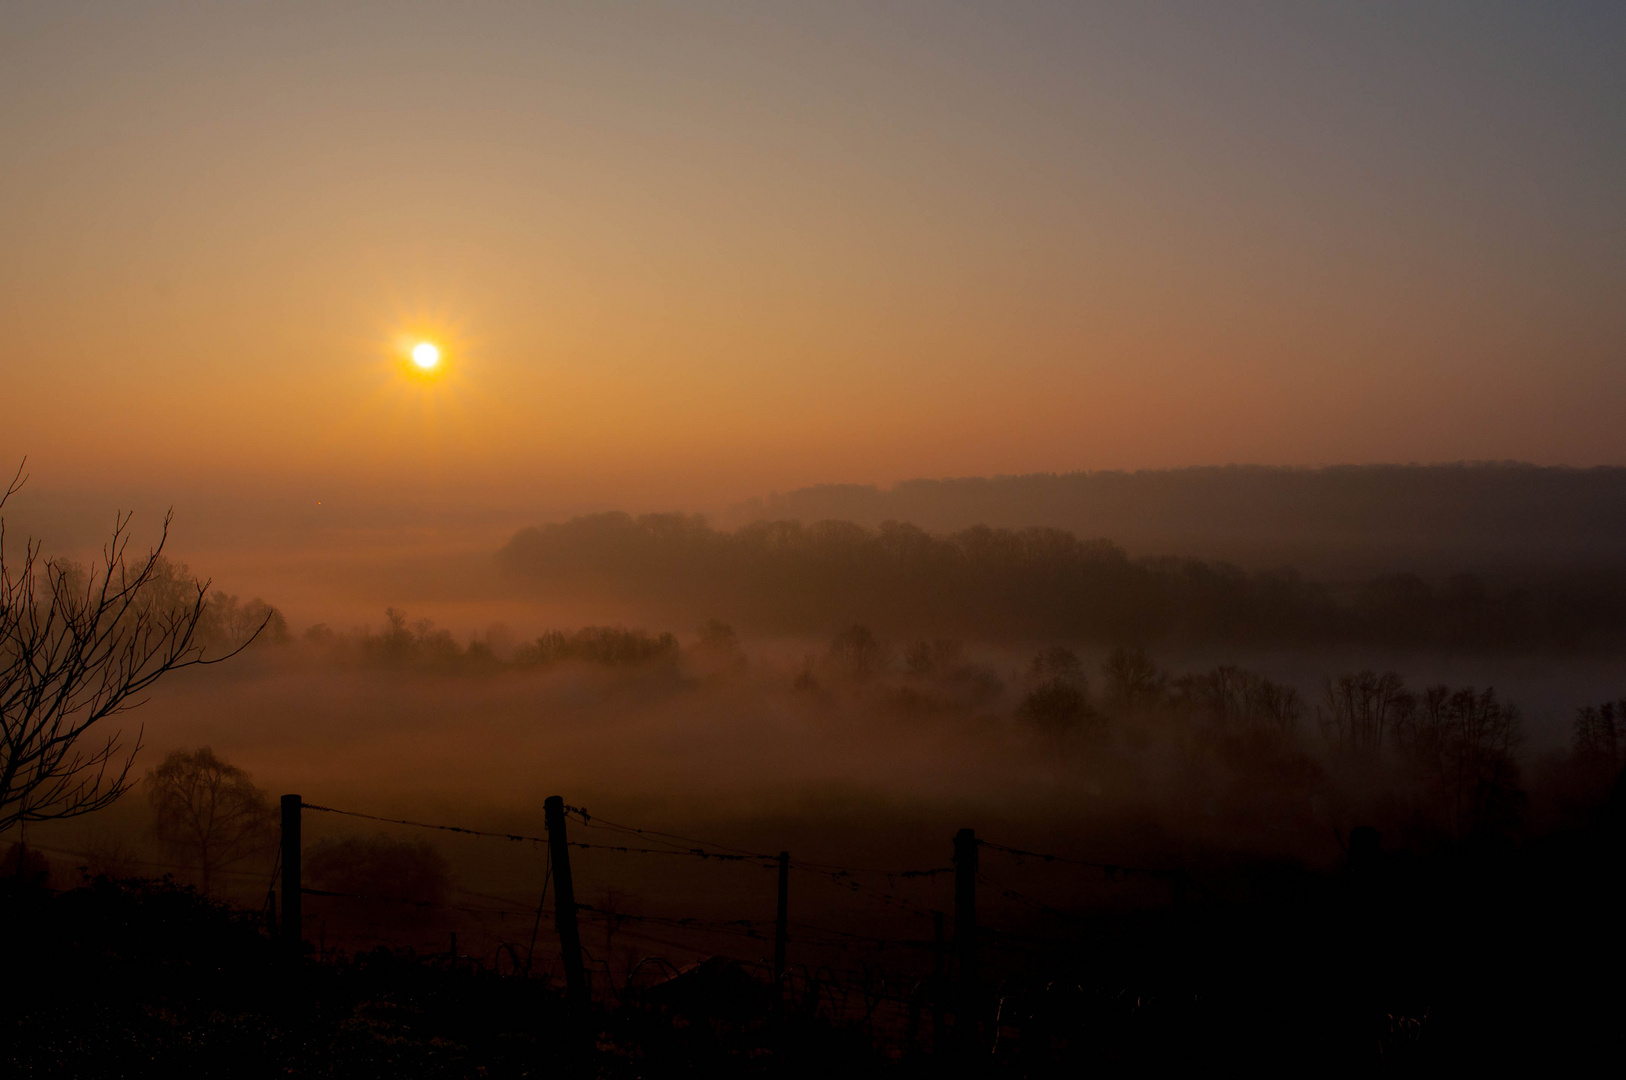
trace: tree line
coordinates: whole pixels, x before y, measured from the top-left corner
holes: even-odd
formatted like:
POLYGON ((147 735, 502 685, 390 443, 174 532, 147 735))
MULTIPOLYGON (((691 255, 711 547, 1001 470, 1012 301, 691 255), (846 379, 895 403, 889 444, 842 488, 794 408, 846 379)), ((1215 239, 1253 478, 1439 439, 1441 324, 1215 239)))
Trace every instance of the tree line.
POLYGON ((1501 566, 1622 565, 1619 537, 1626 526, 1626 468, 1541 467, 1509 461, 1450 465, 1372 465, 1317 468, 1232 466, 907 480, 887 489, 856 485, 822 485, 748 501, 729 512, 731 521, 849 519, 871 527, 888 520, 908 520, 934 531, 962 529, 976 523, 1004 526, 1039 524, 1116 537, 1130 545, 1269 562, 1313 559, 1316 566, 1360 566, 1372 571, 1471 563, 1501 566))
MULTIPOLYGON (((618 626, 585 626, 573 630, 551 629, 530 640, 512 642, 501 628, 471 636, 465 645, 450 631, 425 618, 410 619, 404 610, 388 607, 381 631, 364 627, 342 632, 320 622, 306 629, 300 637, 303 642, 340 661, 365 666, 403 667, 430 671, 477 674, 503 670, 537 670, 569 662, 616 668, 628 668, 676 660, 682 651, 676 636, 669 632, 654 633, 618 626)), ((732 628, 718 622, 731 650, 737 647, 732 628)), ((701 628, 702 644, 707 640, 708 629, 701 628)))
POLYGON ((982 526, 940 535, 897 521, 871 529, 846 521, 761 521, 732 531, 718 530, 696 515, 604 513, 519 531, 498 555, 514 581, 548 598, 612 597, 675 616, 714 611, 754 631, 815 634, 852 619, 897 634, 924 629, 983 640, 1059 638, 1109 645, 1122 641, 1274 644, 1337 643, 1494 648, 1577 648, 1618 642, 1626 631, 1626 578, 1599 572, 1572 578, 1557 574, 1491 576, 1463 573, 1432 581, 1415 574, 1387 574, 1356 582, 1313 582, 1292 569, 1249 572, 1227 563, 1172 557, 1134 558, 1116 544, 1046 527, 1003 529, 982 526))

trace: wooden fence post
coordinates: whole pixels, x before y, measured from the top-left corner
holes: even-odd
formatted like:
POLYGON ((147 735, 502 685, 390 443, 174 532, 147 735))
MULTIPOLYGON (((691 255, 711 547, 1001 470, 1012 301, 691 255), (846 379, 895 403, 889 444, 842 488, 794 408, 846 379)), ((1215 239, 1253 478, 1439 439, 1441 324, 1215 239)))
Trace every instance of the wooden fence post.
POLYGON ((778 883, 774 962, 774 975, 776 987, 782 992, 786 966, 786 955, 788 939, 788 890, 790 861, 788 852, 781 851, 778 857, 778 883))
POLYGON ((946 980, 947 968, 947 955, 944 912, 933 909, 934 939, 934 978, 932 982, 931 999, 933 1014, 933 1053, 945 1053, 948 1048, 948 1041, 945 1035, 945 1005, 948 989, 946 980))
POLYGON ((942 981, 946 973, 946 939, 944 913, 939 910, 933 910, 934 944, 934 976, 938 981, 942 981))
POLYGON ((281 944, 285 958, 296 962, 302 957, 302 916, 301 819, 302 797, 297 794, 286 794, 281 797, 281 849, 282 881, 281 944))
POLYGON ((544 806, 554 882, 556 927, 560 943, 566 979, 567 1004, 574 1010, 580 1011, 588 1003, 588 991, 581 950, 565 820, 565 808, 561 795, 547 797, 544 806))
POLYGON ((955 1028, 956 1041, 966 1045, 974 1040, 977 1028, 977 933, 975 907, 978 846, 973 829, 960 829, 954 840, 955 898, 954 944, 958 963, 955 1028))

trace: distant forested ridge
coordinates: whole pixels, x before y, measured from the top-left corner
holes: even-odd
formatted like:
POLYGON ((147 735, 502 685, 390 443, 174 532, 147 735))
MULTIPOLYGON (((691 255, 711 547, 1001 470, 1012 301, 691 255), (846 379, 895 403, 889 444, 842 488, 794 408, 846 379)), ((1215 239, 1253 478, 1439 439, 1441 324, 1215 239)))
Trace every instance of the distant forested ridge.
POLYGON ((602 598, 637 604, 670 619, 720 617, 755 632, 825 634, 856 621, 890 634, 953 635, 977 640, 1046 638, 1115 644, 1169 641, 1293 644, 1338 642, 1490 648, 1572 647, 1617 642, 1626 636, 1626 577, 1598 572, 1507 575, 1454 574, 1432 579, 1413 574, 1385 574, 1337 585, 1311 580, 1290 569, 1248 572, 1226 563, 1170 557, 1135 558, 1107 540, 1083 540, 1064 530, 1046 527, 1007 529, 978 526, 942 535, 892 521, 872 529, 847 521, 760 521, 726 532, 693 515, 604 513, 519 531, 501 551, 498 560, 519 588, 560 599, 602 598))
POLYGON ((1108 536, 1138 552, 1194 555, 1261 567, 1290 564, 1317 575, 1412 570, 1514 569, 1626 565, 1626 468, 1541 467, 1516 463, 1346 466, 1313 469, 1236 466, 1119 472, 1108 471, 906 481, 884 490, 873 486, 827 485, 773 495, 732 508, 729 521, 842 519, 872 528, 887 520, 908 521, 935 532, 952 532, 980 524, 998 527, 1051 526, 1090 536, 1108 536))

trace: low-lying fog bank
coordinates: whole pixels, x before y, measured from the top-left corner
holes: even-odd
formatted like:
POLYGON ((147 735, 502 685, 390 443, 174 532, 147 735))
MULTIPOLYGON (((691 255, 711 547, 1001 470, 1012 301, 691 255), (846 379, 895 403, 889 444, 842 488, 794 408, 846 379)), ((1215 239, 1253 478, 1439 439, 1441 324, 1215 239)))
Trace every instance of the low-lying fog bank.
POLYGON ((1426 845, 1483 827, 1534 828, 1552 808, 1519 801, 1571 762, 1574 710, 1615 697, 1605 662, 1337 653, 1148 653, 931 641, 887 642, 857 625, 828 640, 743 641, 721 623, 684 635, 589 629, 522 640, 495 630, 466 642, 399 614, 378 633, 338 633, 319 626, 285 640, 263 640, 227 666, 171 679, 139 713, 150 763, 172 749, 209 745, 270 789, 389 816, 467 822, 500 830, 539 832, 541 799, 556 792, 614 818, 673 830, 708 829, 754 850, 778 850, 763 821, 865 819, 831 848, 878 845, 917 859, 941 848, 954 827, 988 821, 1124 863, 1213 849, 1327 862, 1338 857, 1336 835, 1360 824, 1382 824, 1394 841, 1426 845), (1466 810, 1497 754, 1514 767, 1509 821, 1471 821, 1466 810), (1453 715, 1429 695, 1437 685, 1460 697, 1471 687, 1482 713, 1490 690, 1498 732, 1468 730, 1485 717, 1453 715), (891 822, 933 822, 918 840, 892 835, 891 822), (1445 759, 1473 776, 1446 786, 1440 776, 1445 759))
MULTIPOLYGON (((144 729, 137 774, 203 745, 250 777, 266 807, 283 792, 324 808, 536 838, 544 832, 542 800, 556 793, 591 816, 574 824, 579 895, 609 920, 604 952, 629 919, 755 918, 772 907, 774 877, 758 862, 691 858, 605 820, 805 862, 796 893, 799 916, 836 931, 919 941, 924 917, 952 906, 946 870, 953 833, 967 826, 997 845, 1080 860, 1077 865, 991 851, 984 901, 1000 926, 1031 927, 1073 914, 1170 906, 1195 889, 1245 897, 1272 867, 1335 871, 1355 827, 1376 827, 1386 850, 1424 853, 1545 835, 1596 809, 1626 751, 1614 725, 1625 713, 1617 652, 1601 638, 1564 648, 1561 619, 1532 637, 1503 632, 1524 601, 1511 592, 1390 580, 1383 590, 1337 594, 1289 575, 1250 575, 1200 563, 1132 560, 1114 548, 1043 530, 931 539, 917 530, 840 527, 717 534, 691 520, 612 517, 511 547, 507 559, 407 547, 376 563, 361 549, 331 565, 318 558, 287 568, 288 580, 324 577, 289 613, 218 591, 198 629, 216 655, 263 627, 254 643, 227 664, 168 677, 125 725, 144 729), (421 597, 411 611, 358 614, 378 594, 421 597), (1482 609, 1499 619, 1483 634, 1473 618, 1482 609)), ((405 937, 425 948, 454 929, 489 952, 530 934, 547 863, 536 841, 483 838, 313 810, 304 815, 317 935, 347 948, 405 937), (385 918, 375 906, 392 898, 436 906, 434 917, 385 918)), ((158 836, 147 782, 106 812, 28 829, 58 879, 86 872, 200 874, 193 854, 158 836)), ((263 906, 275 856, 271 827, 210 880, 211 893, 263 906)), ((154 588, 185 591, 186 568, 168 564, 154 588)))

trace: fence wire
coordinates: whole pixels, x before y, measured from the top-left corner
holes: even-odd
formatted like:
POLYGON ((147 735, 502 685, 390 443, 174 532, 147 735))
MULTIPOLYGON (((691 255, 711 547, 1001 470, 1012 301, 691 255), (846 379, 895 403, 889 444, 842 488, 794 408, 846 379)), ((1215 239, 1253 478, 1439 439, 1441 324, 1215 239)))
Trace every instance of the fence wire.
MULTIPOLYGON (((816 954, 934 956, 934 975, 898 976, 864 964, 841 974, 824 966, 787 979, 800 980, 801 994, 828 1000, 832 1013, 861 1015, 867 1024, 881 1005, 920 1010, 920 988, 941 979, 955 964, 953 949, 942 934, 945 912, 901 893, 900 886, 926 882, 957 872, 954 866, 895 869, 850 866, 786 857, 788 868, 830 883, 857 900, 934 923, 934 938, 898 937, 786 920, 787 939, 816 954), (873 988, 890 985, 894 990, 881 994, 873 988)), ((516 970, 531 973, 541 922, 554 917, 544 910, 552 875, 552 847, 548 837, 397 818, 307 803, 305 810, 477 837, 548 845, 544 879, 536 907, 509 897, 459 890, 463 894, 505 905, 495 907, 304 889, 303 893, 345 901, 407 905, 490 918, 530 918, 531 926, 523 964, 516 949, 526 941, 499 941, 495 948, 498 961, 506 949, 516 970)), ((778 920, 749 918, 709 918, 619 911, 607 906, 576 902, 577 914, 604 929, 606 945, 616 939, 704 956, 709 952, 702 940, 719 936, 768 944, 776 939, 778 920)), ((566 811, 581 827, 640 841, 624 843, 567 840, 564 846, 615 855, 685 857, 721 864, 749 864, 772 870, 782 864, 779 855, 592 816, 583 808, 566 806, 566 811)), ((978 925, 978 943, 1011 958, 1048 966, 1075 951, 1081 942, 978 925)), ((1183 883, 1189 879, 1182 870, 1151 868, 1054 854, 978 839, 978 846, 1014 858, 1019 866, 1028 862, 1074 866, 1102 871, 1111 882, 1137 875, 1183 883)), ((998 896, 1046 917, 1083 925, 1092 917, 1059 907, 979 873, 977 882, 998 896)), ((646 957, 626 967, 622 989, 650 963, 677 971, 664 957, 646 957)), ((589 964, 614 988, 613 958, 607 954, 589 964)))

